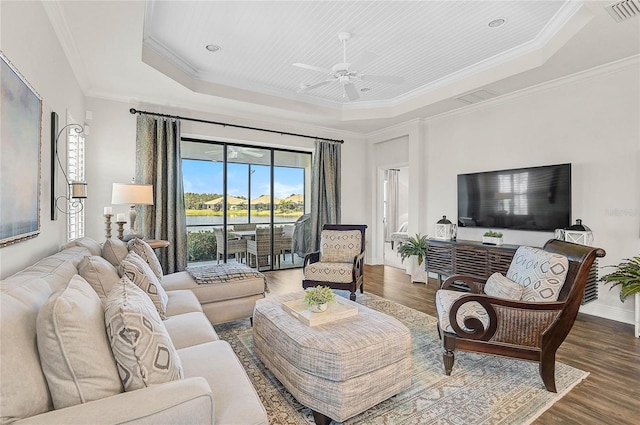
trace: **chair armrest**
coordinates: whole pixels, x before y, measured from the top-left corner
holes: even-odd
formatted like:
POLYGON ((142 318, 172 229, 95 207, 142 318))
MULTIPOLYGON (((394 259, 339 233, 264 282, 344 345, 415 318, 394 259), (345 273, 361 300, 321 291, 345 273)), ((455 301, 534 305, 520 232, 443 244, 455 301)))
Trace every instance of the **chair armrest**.
POLYGON ((479 294, 483 294, 484 286, 487 280, 466 275, 457 274, 449 277, 442 283, 441 288, 442 289, 454 290, 461 291, 461 288, 452 285, 457 282, 461 282, 465 284, 469 289, 471 293, 479 294))
POLYGON ((352 277, 354 282, 356 282, 359 277, 363 275, 364 263, 364 259, 365 253, 364 251, 354 257, 353 264, 353 268, 352 277))
POLYGON ((305 269, 309 264, 319 262, 320 251, 315 251, 317 252, 313 252, 306 255, 305 256, 303 264, 303 274, 305 269))
POLYGON ((214 425, 214 401, 212 392, 206 380, 200 376, 156 385, 131 392, 126 392, 102 399, 57 410, 52 411, 15 422, 15 424, 33 425, 42 424, 121 424, 125 423, 148 424, 168 423, 181 424, 196 423, 214 425))
POLYGON ((466 294, 457 299, 451 306, 449 313, 450 324, 457 335, 465 338, 488 341, 499 331, 503 334, 510 334, 509 328, 522 328, 522 324, 528 316, 535 317, 535 329, 527 328, 526 330, 540 336, 548 330, 565 306, 564 302, 525 302, 492 297, 480 294, 466 294), (464 304, 475 301, 480 304, 489 316, 489 325, 486 330, 481 321, 473 317, 464 320, 464 324, 470 331, 465 330, 460 327, 457 320, 458 311, 464 304), (497 315, 496 306, 510 310, 508 315, 497 315))

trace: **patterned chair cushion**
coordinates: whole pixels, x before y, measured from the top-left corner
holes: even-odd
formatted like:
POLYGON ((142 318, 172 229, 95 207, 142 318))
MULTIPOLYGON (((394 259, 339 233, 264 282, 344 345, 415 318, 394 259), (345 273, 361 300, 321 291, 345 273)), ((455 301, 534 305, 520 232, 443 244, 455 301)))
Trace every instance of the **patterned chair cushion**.
POLYGON ((119 272, 121 276, 126 276, 146 293, 156 307, 161 318, 166 319, 166 310, 168 301, 168 297, 165 291, 161 285, 158 279, 149 266, 142 258, 132 251, 120 262, 119 272))
POLYGON ((180 359, 167 331, 156 309, 148 296, 125 275, 117 285, 109 293, 105 308, 105 318, 107 333, 111 347, 125 391, 131 391, 153 385, 183 378, 183 371, 180 359))
POLYGON ((353 267, 352 263, 338 262, 339 263, 325 262, 310 263, 305 269, 304 274, 304 279, 318 281, 340 283, 351 283, 353 279, 352 280, 353 267))
POLYGON ((105 330, 104 311, 99 297, 87 282, 80 276, 76 275, 69 282, 66 288, 53 294, 43 305, 38 312, 36 324, 38 352, 51 396, 54 408, 59 409, 108 397, 122 392, 122 387, 115 361, 113 357, 105 330))
POLYGON ((559 295, 565 280, 569 268, 567 258, 561 255, 547 252, 537 248, 523 246, 519 247, 514 256, 508 271, 506 277, 518 283, 524 287, 521 300, 528 302, 557 301, 559 295))
POLYGON ((138 238, 134 238, 127 243, 128 249, 130 251, 132 251, 139 255, 150 267, 158 279, 162 279, 163 275, 162 267, 153 249, 148 243, 143 240, 138 238))
POLYGON ((361 239, 362 233, 358 230, 345 231, 341 230, 322 230, 321 234, 320 257, 320 262, 337 263, 353 263, 354 257, 360 254, 362 243, 361 239))
MULTIPOLYGON (((440 328, 446 332, 455 333, 451 325, 449 318, 449 314, 452 304, 458 299, 468 293, 458 291, 444 290, 441 289, 436 292, 436 304, 440 328)), ((462 305, 458 311, 456 317, 458 323, 461 328, 465 330, 470 330, 464 324, 465 318, 472 317, 478 318, 486 329, 489 324, 489 317, 485 309, 477 301, 472 301, 462 305)))
POLYGON ((484 289, 484 294, 494 297, 512 300, 521 300, 524 288, 523 286, 518 283, 511 280, 499 273, 493 273, 487 280, 484 289))

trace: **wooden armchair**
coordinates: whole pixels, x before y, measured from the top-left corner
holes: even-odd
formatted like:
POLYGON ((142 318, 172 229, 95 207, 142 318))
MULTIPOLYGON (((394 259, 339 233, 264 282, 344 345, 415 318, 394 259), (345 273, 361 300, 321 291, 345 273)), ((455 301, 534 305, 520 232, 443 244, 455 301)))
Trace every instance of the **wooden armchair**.
MULTIPOLYGON (((462 275, 455 275, 448 278, 436 294, 436 305, 438 310, 439 330, 444 349, 443 358, 446 375, 450 375, 454 364, 454 353, 455 349, 517 358, 539 363, 539 372, 547 391, 556 392, 555 379, 555 354, 574 324, 583 295, 591 266, 596 257, 604 257, 605 250, 553 239, 546 243, 541 254, 548 253, 550 257, 558 258, 555 254, 566 257, 564 282, 550 278, 551 287, 557 284, 557 288, 545 288, 542 293, 544 297, 549 297, 548 301, 531 301, 534 297, 525 291, 539 290, 544 285, 536 285, 543 280, 528 279, 525 272, 517 270, 526 263, 524 255, 531 255, 523 248, 534 249, 522 246, 516 254, 506 277, 492 275, 486 282, 462 275), (522 299, 508 299, 500 286, 489 281, 495 280, 500 283, 504 280, 524 286, 522 299), (460 292, 460 287, 467 285, 471 292, 460 292), (550 296, 552 290, 557 292, 550 296)), ((538 257, 528 265, 536 263, 542 257, 538 257)), ((541 266, 540 270, 548 270, 541 266)), ((553 259, 550 265, 554 267, 553 259)), ((558 270, 563 266, 557 265, 558 270)))
POLYGON ((356 297, 355 293, 358 287, 363 294, 363 285, 366 225, 348 225, 324 224, 321 236, 320 250, 306 255, 304 260, 303 269, 304 278, 302 282, 303 288, 318 286, 327 286, 333 289, 350 290, 350 300, 355 301, 356 297))

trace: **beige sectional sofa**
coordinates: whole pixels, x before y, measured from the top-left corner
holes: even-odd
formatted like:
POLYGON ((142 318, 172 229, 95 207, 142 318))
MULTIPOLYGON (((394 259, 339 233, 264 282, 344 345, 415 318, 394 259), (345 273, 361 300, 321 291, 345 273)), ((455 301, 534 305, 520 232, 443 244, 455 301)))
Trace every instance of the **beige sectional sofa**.
MULTIPOLYGON (((230 306, 231 313, 213 313, 213 306, 207 306, 211 311, 209 316, 219 321, 232 320, 240 316, 247 317, 243 300, 234 302, 231 295, 220 288, 216 291, 199 293, 190 279, 181 280, 179 276, 166 276, 168 300, 164 325, 181 363, 183 378, 126 392, 120 390, 115 394, 54 410, 52 379, 43 372, 43 365, 54 358, 64 364, 69 350, 76 351, 70 355, 84 357, 90 368, 112 354, 102 345, 85 340, 80 347, 63 348, 62 353, 40 352, 38 337, 43 322, 38 321, 38 313, 52 295, 64 292, 76 281, 85 282, 77 276, 79 264, 87 257, 97 254, 90 243, 85 246, 73 246, 48 257, 0 282, 0 423, 39 424, 112 424, 120 423, 153 424, 268 424, 265 410, 242 366, 227 342, 219 340, 210 321, 204 313, 199 298, 209 304, 220 302, 220 309, 230 306), (217 293, 221 300, 214 298, 217 293)), ((62 383, 73 392, 77 384, 75 375, 73 380, 62 383)), ((107 383, 91 382, 93 392, 100 394, 100 386, 107 383)), ((238 298, 254 298, 261 294, 249 294, 251 290, 245 288, 245 295, 238 298)), ((94 293, 89 291, 95 299, 98 306, 102 305, 94 293)))

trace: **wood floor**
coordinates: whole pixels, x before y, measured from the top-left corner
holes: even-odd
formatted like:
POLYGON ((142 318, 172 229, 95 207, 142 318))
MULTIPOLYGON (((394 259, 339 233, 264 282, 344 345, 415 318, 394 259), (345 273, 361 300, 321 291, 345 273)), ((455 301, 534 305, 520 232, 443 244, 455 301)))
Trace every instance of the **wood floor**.
MULTIPOLYGON (((633 338, 633 326, 580 313, 575 324, 567 338, 557 352, 557 360, 591 373, 588 377, 538 418, 534 423, 539 424, 640 425, 640 338, 633 338)), ((428 285, 412 283, 403 270, 385 266, 365 266, 365 291, 375 294, 431 315, 435 316, 434 295, 439 283, 432 279, 428 285)), ((277 294, 301 290, 302 269, 280 271, 266 272, 271 293, 277 294)))

